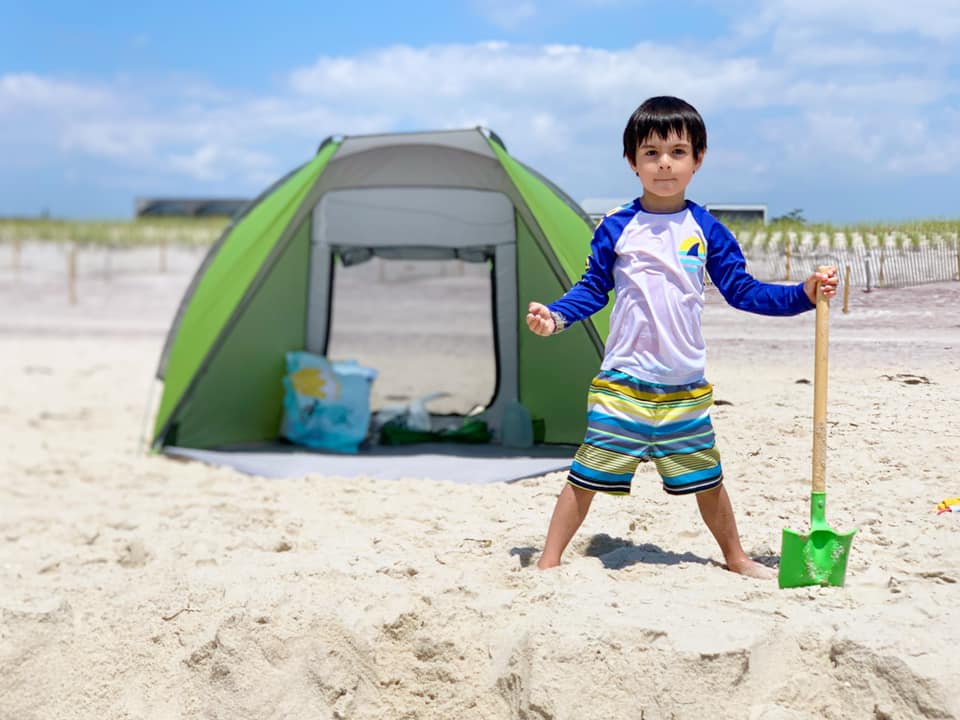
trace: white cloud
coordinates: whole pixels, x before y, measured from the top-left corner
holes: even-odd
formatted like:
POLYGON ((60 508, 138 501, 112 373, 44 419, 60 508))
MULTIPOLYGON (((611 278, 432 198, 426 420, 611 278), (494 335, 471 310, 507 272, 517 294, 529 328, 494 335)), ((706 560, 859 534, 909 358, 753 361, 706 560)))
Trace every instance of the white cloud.
POLYGON ((6 157, 48 155, 55 148, 62 160, 74 157, 98 158, 111 163, 118 169, 136 169, 156 177, 175 176, 204 181, 229 181, 249 187, 252 182, 265 183, 289 168, 268 148, 277 146, 277 137, 290 137, 291 129, 299 130, 304 149, 313 145, 315 134, 306 129, 327 126, 337 118, 308 107, 294 108, 288 101, 271 99, 244 99, 213 88, 204 92, 204 83, 174 82, 164 88, 122 80, 110 85, 29 74, 0 76, 0 114, 10 132, 0 140, 0 149, 6 157))
POLYGON ((60 145, 68 152, 77 151, 81 153, 113 159, 132 161, 149 158, 156 139, 148 124, 127 125, 105 120, 91 119, 70 123, 61 130, 60 145))
POLYGON ((910 2, 886 3, 880 8, 874 0, 846 0, 842 2, 827 0, 788 0, 792 18, 800 17, 818 25, 830 24, 834 26, 842 25, 868 32, 891 34, 915 33, 921 36, 944 40, 960 36, 960 5, 954 0, 914 0, 910 2))
MULTIPOLYGON (((648 43, 617 51, 568 46, 532 47, 500 43, 419 48, 396 47, 353 58, 323 58, 290 76, 294 92, 330 108, 390 108, 397 117, 416 118, 420 127, 448 126, 450 120, 466 116, 486 118, 512 147, 522 147, 527 159, 550 158, 559 145, 589 147, 591 152, 615 146, 617 133, 634 103, 650 94, 675 93, 690 98, 707 116, 720 117, 737 111, 748 125, 754 112, 760 120, 770 107, 788 115, 796 135, 789 139, 798 161, 830 139, 828 118, 837 122, 836 140, 829 144, 840 157, 881 162, 876 143, 886 142, 896 152, 909 152, 896 135, 903 129, 903 118, 918 120, 939 103, 948 102, 954 87, 936 70, 924 76, 912 70, 885 69, 881 74, 860 66, 866 50, 849 55, 849 67, 814 73, 758 56, 722 57, 709 50, 699 52, 648 43), (871 132, 847 135, 848 125, 867 115, 871 132), (540 126, 548 117, 550 129, 540 126)), ((759 167, 774 166, 779 147, 771 147, 759 167)), ((881 165, 887 168, 893 160, 888 156, 881 165)), ((843 57, 837 56, 834 62, 843 66, 843 57)))
POLYGON ((413 110, 425 114, 449 111, 466 101, 479 105, 492 104, 527 112, 529 107, 543 105, 587 111, 597 106, 611 107, 619 104, 623 96, 672 91, 695 95, 703 103, 731 102, 752 105, 780 92, 782 84, 778 73, 764 68, 756 58, 723 59, 648 43, 617 51, 566 45, 532 46, 487 43, 471 45, 448 45, 417 48, 398 46, 355 57, 319 58, 314 65, 292 72, 289 83, 295 93, 334 105, 391 108, 397 115, 413 110), (749 86, 751 93, 741 92, 749 86))
POLYGON ((265 173, 274 165, 273 160, 268 153, 253 151, 246 151, 240 148, 223 146, 215 142, 211 142, 202 145, 185 154, 172 154, 169 159, 170 165, 173 169, 178 170, 195 179, 205 181, 213 180, 220 181, 227 178, 226 172, 228 168, 232 171, 239 169, 244 173, 263 178, 265 173))
POLYGON ((292 69, 283 84, 259 96, 242 96, 199 79, 169 79, 163 87, 129 78, 108 82, 27 73, 0 75, 0 110, 7 136, 0 139, 0 153, 9 158, 27 138, 33 151, 44 145, 63 158, 101 158, 116 169, 217 184, 225 192, 251 192, 304 159, 326 135, 486 125, 503 137, 509 149, 576 196, 619 194, 633 182, 620 156, 620 134, 626 117, 645 96, 676 93, 690 99, 712 123, 724 127, 728 148, 712 144, 708 164, 718 176, 745 172, 771 178, 780 173, 818 177, 825 165, 848 177, 892 173, 921 176, 950 172, 960 136, 956 49, 935 44, 952 29, 952 3, 918 0, 922 9, 942 11, 938 31, 928 20, 912 19, 909 32, 930 39, 939 52, 917 56, 915 38, 881 34, 888 20, 872 19, 856 25, 855 13, 813 0, 780 0, 769 7, 755 26, 777 37, 773 51, 750 44, 679 45, 649 42, 618 50, 569 45, 537 46, 499 42, 414 47, 399 45, 352 56, 322 56, 309 66, 292 69), (849 43, 833 41, 849 29, 849 43))
POLYGON ((523 26, 556 18, 577 15, 585 9, 592 13, 599 9, 612 8, 623 5, 636 4, 636 0, 552 0, 548 2, 544 0, 472 0, 470 4, 475 14, 496 27, 509 31, 515 31, 523 26))
POLYGON ((476 13, 492 24, 506 30, 514 30, 527 21, 535 17, 538 13, 538 3, 533 0, 473 0, 472 5, 476 13))
POLYGON ((62 109, 69 112, 103 108, 109 105, 112 98, 111 92, 95 83, 81 83, 46 77, 35 73, 13 73, 0 76, 0 114, 7 114, 15 112, 39 111, 56 112, 62 109))
POLYGON ((853 79, 826 74, 816 81, 798 77, 782 89, 783 104, 799 109, 824 107, 843 108, 853 111, 870 111, 893 115, 902 110, 909 112, 947 98, 949 91, 942 81, 934 78, 919 78, 908 74, 885 78, 853 79))
POLYGON ((895 35, 899 37, 914 35, 937 40, 945 40, 960 37, 960 4, 953 0, 913 0, 909 2, 884 2, 881 7, 875 0, 767 0, 758 8, 755 3, 735 3, 740 10, 750 8, 741 14, 738 24, 741 29, 753 35, 772 33, 782 38, 800 38, 824 34, 841 38, 860 35, 895 35))

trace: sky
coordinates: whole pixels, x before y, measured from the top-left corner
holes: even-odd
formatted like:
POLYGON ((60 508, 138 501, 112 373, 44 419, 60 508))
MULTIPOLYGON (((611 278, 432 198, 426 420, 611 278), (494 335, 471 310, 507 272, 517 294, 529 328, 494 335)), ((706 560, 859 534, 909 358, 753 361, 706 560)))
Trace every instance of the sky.
POLYGON ((326 136, 486 126, 497 133, 513 156, 533 167, 585 205, 617 204, 642 192, 622 155, 622 129, 635 106, 653 95, 680 95, 699 109, 708 127, 708 152, 687 196, 703 204, 766 204, 770 218, 798 209, 809 222, 844 223, 960 218, 960 2, 956 0, 694 0, 670 3, 641 0, 512 0, 247 2, 243 0, 146 3, 58 0, 0 0, 0 216, 49 216, 80 219, 133 217, 136 197, 251 197, 310 157, 326 136))

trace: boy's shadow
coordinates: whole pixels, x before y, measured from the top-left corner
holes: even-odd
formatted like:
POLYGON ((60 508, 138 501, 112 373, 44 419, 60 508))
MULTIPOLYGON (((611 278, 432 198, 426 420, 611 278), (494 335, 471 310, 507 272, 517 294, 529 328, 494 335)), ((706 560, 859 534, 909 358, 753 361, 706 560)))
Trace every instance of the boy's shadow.
POLYGON ((604 533, 592 536, 583 552, 584 556, 598 558, 605 568, 619 570, 640 563, 674 565, 681 563, 696 563, 706 565, 719 565, 715 561, 687 552, 680 554, 666 550, 654 544, 646 543, 637 546, 633 541, 621 538, 614 538, 604 533))
MULTIPOLYGON (((614 538, 604 533, 600 533, 591 537, 582 553, 585 557, 597 557, 606 569, 622 569, 638 563, 674 565, 685 562, 724 567, 721 563, 687 552, 680 554, 665 550, 654 544, 648 543, 637 545, 632 541, 621 538, 614 538)), ((511 548, 510 555, 519 557, 521 567, 527 568, 532 562, 533 557, 540 549, 529 546, 511 548)), ((766 555, 752 559, 776 570, 780 559, 778 555, 766 555)))
POLYGON ((521 547, 515 547, 511 548, 510 553, 511 556, 519 557, 520 567, 525 568, 529 567, 531 565, 534 555, 539 553, 539 549, 531 546, 525 546, 521 547))

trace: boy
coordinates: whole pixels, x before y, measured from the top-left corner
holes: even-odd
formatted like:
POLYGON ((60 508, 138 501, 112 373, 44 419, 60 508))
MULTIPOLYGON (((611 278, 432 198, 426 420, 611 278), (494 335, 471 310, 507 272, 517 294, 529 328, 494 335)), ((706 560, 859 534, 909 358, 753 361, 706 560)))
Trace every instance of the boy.
POLYGON ((561 554, 585 518, 596 492, 627 495, 638 463, 647 456, 654 461, 667 494, 695 494, 701 516, 721 548, 728 570, 753 577, 774 578, 777 572, 748 558, 742 547, 729 497, 722 483, 722 470, 709 414, 713 387, 704 379, 705 349, 701 328, 705 268, 727 302, 741 310, 770 315, 794 315, 814 308, 818 284, 826 296, 835 295, 838 278, 834 267, 813 274, 799 285, 783 286, 759 282, 746 272, 744 257, 733 235, 703 208, 685 198, 685 189, 702 163, 706 149, 706 128, 697 110, 677 97, 650 97, 630 117, 623 134, 623 153, 644 188, 640 198, 609 213, 596 229, 585 274, 563 297, 547 306, 531 301, 525 321, 537 335, 550 335, 592 315, 607 303, 609 290, 616 290, 603 362, 588 394, 588 430, 572 463, 567 482, 557 500, 538 567, 544 569, 559 565, 561 554))

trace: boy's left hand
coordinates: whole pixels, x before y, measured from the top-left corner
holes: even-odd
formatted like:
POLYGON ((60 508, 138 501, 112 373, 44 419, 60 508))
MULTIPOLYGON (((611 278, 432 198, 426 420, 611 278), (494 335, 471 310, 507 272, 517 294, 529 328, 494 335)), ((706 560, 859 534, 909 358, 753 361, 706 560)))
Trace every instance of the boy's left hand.
POLYGON ((828 298, 835 296, 839 282, 839 278, 836 267, 832 266, 821 266, 804 281, 804 292, 812 305, 816 305, 817 297, 817 286, 821 285, 823 294, 828 298))

